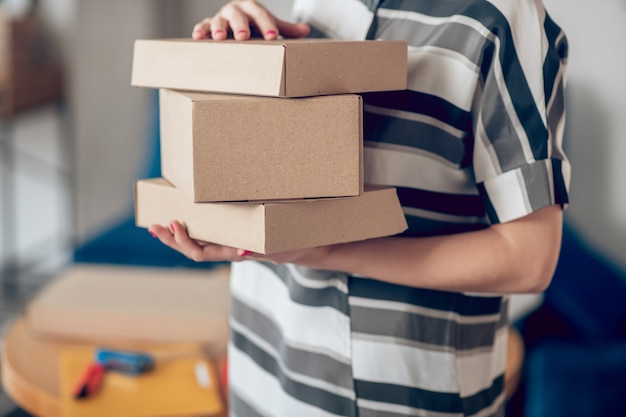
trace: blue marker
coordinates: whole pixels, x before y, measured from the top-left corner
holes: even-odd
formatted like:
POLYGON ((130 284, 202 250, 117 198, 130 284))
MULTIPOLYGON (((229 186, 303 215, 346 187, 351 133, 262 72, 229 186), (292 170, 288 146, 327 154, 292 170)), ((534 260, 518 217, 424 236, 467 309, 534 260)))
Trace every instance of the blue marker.
POLYGON ((149 371, 153 369, 155 365, 155 361, 151 355, 142 352, 132 351, 126 351, 102 348, 98 348, 95 353, 95 360, 107 369, 130 375, 138 375, 149 371))

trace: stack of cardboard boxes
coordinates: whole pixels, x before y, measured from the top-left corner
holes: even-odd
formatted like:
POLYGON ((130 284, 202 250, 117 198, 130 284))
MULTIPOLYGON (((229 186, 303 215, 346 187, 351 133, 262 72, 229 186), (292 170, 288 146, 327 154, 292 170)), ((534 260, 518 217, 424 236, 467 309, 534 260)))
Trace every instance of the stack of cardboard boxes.
POLYGON ((355 93, 405 89, 406 85, 407 43, 390 41, 279 40, 275 41, 198 41, 171 39, 169 40, 136 40, 133 61, 132 85, 160 89, 161 155, 163 178, 141 180, 136 183, 136 224, 142 227, 178 220, 186 225, 190 237, 264 254, 391 235, 402 232, 407 226, 395 190, 391 188, 363 185, 362 98, 355 93))

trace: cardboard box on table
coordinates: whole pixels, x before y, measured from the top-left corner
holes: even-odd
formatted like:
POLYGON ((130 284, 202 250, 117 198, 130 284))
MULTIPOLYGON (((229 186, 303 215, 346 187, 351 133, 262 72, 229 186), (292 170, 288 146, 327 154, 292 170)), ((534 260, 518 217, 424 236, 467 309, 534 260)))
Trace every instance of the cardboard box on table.
POLYGON ((356 196, 360 194, 363 188, 362 167, 362 101, 359 95, 344 95, 291 99, 175 91, 162 89, 160 93, 161 133, 161 161, 162 175, 189 198, 196 202, 210 202, 356 196))
POLYGON ((407 79, 407 43, 403 41, 353 41, 322 39, 299 39, 268 41, 211 41, 194 41, 190 39, 154 39, 135 41, 131 82, 132 86, 285 97, 295 97, 397 90, 405 90, 407 79))
POLYGON ((275 202, 219 203, 195 203, 185 197, 183 193, 164 179, 139 180, 136 184, 135 209, 136 224, 141 227, 148 227, 153 224, 168 225, 171 220, 178 220, 186 225, 189 235, 193 238, 265 254, 392 235, 402 232, 408 227, 394 188, 366 187, 362 195, 357 197, 295 200, 275 202))
POLYGON ((25 309, 24 317, 30 328, 39 336, 76 342, 109 343, 113 342, 146 343, 202 343, 219 352, 225 351, 229 333, 228 321, 229 307, 229 267, 219 267, 209 270, 147 268, 97 265, 93 266, 74 266, 47 285, 30 300, 25 309))

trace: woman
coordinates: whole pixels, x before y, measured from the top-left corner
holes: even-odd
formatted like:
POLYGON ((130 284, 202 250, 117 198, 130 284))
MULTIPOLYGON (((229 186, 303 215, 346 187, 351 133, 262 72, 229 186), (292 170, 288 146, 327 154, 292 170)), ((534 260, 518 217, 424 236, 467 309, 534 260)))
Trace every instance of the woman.
POLYGON ((408 90, 364 95, 365 182, 396 186, 410 229, 402 235, 265 256, 190 239, 180 223, 173 221, 169 230, 156 225, 149 228, 162 242, 198 261, 233 260, 230 365, 231 415, 236 416, 502 416, 504 412, 503 378, 507 327, 507 293, 542 292, 549 284, 559 253, 563 209, 568 202, 569 166, 561 147, 564 119, 564 86, 567 42, 560 28, 549 18, 539 0, 332 0, 296 0, 294 9, 297 25, 279 20, 254 0, 228 2, 218 13, 194 26, 193 39, 246 39, 255 34, 266 38, 316 36, 351 39, 405 39, 409 44, 408 90))

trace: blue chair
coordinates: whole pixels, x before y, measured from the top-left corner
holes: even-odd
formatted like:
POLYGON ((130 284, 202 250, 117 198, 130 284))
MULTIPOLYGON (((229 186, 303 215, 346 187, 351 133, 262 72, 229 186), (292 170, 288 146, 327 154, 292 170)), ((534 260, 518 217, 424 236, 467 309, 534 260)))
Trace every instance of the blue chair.
POLYGON ((524 417, 613 417, 626 416, 626 403, 623 398, 626 393, 626 340, 607 343, 579 343, 547 341, 529 352, 526 368, 526 395, 524 417))
POLYGON ((565 224, 561 253, 552 283, 546 292, 543 304, 534 312, 515 324, 525 341, 526 355, 520 392, 523 398, 514 402, 523 409, 510 409, 507 415, 513 417, 587 417, 626 416, 626 402, 622 399, 626 393, 626 273, 588 246, 570 225, 565 224))

